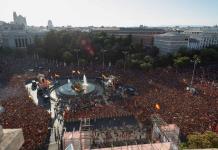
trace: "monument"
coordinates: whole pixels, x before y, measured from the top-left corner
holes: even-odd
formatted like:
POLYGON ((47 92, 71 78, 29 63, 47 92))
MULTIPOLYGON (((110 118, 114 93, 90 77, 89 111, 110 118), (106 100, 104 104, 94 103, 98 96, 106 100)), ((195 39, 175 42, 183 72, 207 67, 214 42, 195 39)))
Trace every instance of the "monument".
POLYGON ((60 95, 71 96, 75 96, 84 95, 94 92, 96 88, 96 85, 93 83, 89 83, 88 84, 87 79, 85 75, 83 75, 83 80, 71 79, 67 79, 67 83, 64 84, 57 88, 57 90, 60 95))

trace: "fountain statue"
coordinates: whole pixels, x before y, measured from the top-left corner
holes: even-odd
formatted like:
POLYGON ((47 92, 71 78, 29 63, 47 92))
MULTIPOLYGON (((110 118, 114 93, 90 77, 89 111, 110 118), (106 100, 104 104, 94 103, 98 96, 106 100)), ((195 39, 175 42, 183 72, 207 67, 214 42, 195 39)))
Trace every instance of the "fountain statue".
POLYGON ((83 75, 83 86, 84 88, 88 86, 87 79, 85 75, 83 75))
POLYGON ((70 79, 68 79, 68 84, 72 84, 70 79))
POLYGON ((81 95, 90 93, 94 91, 95 91, 95 85, 91 83, 88 83, 85 74, 83 76, 83 80, 67 79, 67 83, 63 85, 58 88, 58 92, 61 94, 68 95, 73 95, 71 96, 77 95, 81 95))
MULTIPOLYGON (((71 87, 72 85, 72 83, 70 79, 68 79, 67 82, 68 86, 71 87)), ((68 91, 72 91, 70 90, 72 89, 68 88, 68 91)))

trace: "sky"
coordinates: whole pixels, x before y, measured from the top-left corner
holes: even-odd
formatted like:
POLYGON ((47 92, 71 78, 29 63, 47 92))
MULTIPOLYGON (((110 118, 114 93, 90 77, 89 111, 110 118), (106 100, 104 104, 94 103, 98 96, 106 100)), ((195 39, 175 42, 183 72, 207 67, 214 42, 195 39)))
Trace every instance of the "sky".
POLYGON ((74 26, 137 26, 141 25, 150 26, 163 26, 186 25, 209 25, 209 26, 218 24, 218 0, 0 0, 0 21, 11 22, 13 19, 13 11, 26 17, 28 25, 41 26, 46 26, 49 19, 52 20, 54 26, 65 26, 69 25, 74 26))

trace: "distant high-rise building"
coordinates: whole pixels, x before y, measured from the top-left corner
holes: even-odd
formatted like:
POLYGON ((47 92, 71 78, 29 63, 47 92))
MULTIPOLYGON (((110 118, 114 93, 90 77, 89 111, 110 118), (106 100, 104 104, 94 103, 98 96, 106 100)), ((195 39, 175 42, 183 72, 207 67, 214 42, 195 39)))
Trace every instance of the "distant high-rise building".
POLYGON ((50 20, 48 20, 48 24, 47 27, 48 29, 52 29, 53 27, 52 21, 50 20))
POLYGON ((13 19, 15 24, 17 24, 27 26, 26 18, 22 16, 21 15, 17 16, 16 12, 13 12, 13 19))

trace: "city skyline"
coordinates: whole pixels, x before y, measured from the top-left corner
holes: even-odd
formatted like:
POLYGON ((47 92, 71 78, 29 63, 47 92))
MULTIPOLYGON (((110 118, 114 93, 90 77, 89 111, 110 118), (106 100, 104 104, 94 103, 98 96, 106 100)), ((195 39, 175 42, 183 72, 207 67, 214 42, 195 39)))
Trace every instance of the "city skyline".
POLYGON ((22 16, 26 17, 28 25, 41 26, 46 26, 48 20, 52 20, 53 24, 56 26, 65 26, 69 25, 76 26, 135 26, 143 25, 148 26, 168 26, 183 25, 212 26, 218 24, 218 11, 215 7, 218 5, 218 1, 214 0, 210 0, 210 4, 205 0, 164 0, 164 4, 162 0, 155 0, 151 1, 145 0, 91 0, 93 1, 87 0, 65 0, 61 1, 55 0, 49 0, 45 1, 41 0, 35 1, 22 0, 18 1, 9 0, 1 2, 3 7, 0 11, 0 20, 2 21, 11 22, 13 19, 12 13, 15 11, 22 16))

